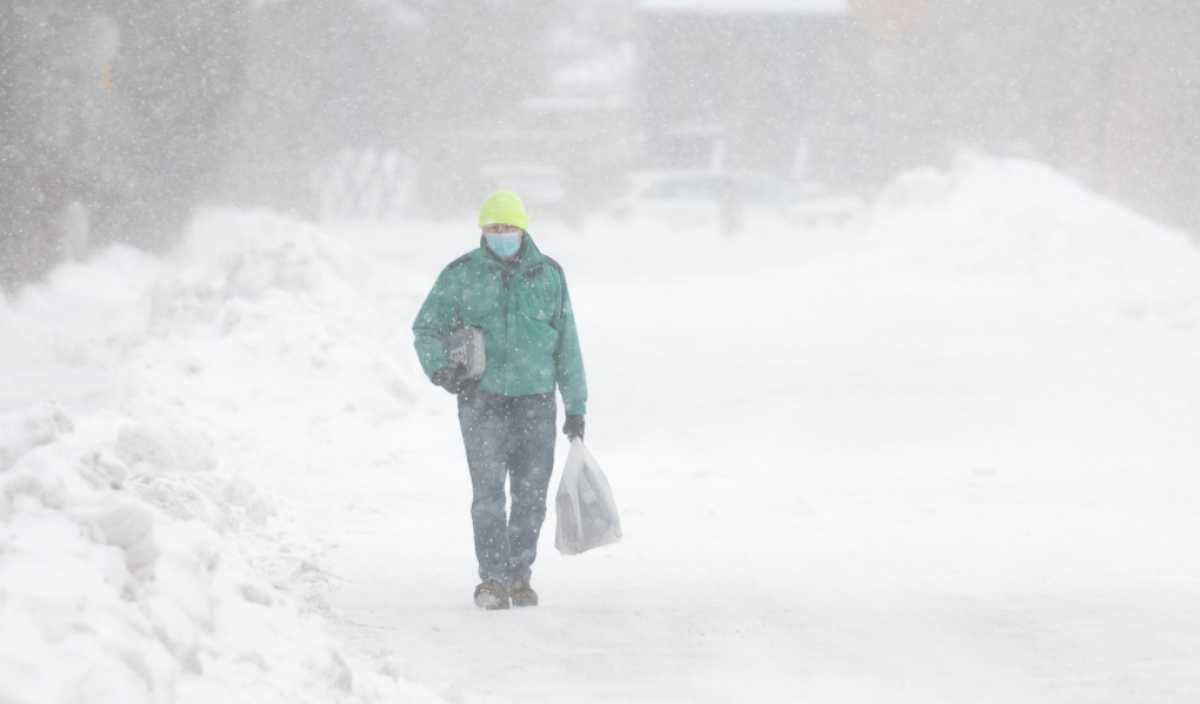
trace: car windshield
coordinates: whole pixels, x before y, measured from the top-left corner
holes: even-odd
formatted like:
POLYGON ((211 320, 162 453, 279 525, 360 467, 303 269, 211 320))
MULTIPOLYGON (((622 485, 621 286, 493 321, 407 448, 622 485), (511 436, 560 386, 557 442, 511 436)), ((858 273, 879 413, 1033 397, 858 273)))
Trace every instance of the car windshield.
POLYGON ((790 190, 785 182, 757 176, 749 176, 737 179, 737 194, 746 201, 768 204, 783 204, 791 199, 790 190))
POLYGON ((674 178, 657 182, 646 189, 643 194, 643 198, 664 200, 715 199, 720 197, 722 192, 722 181, 716 177, 704 177, 674 178))

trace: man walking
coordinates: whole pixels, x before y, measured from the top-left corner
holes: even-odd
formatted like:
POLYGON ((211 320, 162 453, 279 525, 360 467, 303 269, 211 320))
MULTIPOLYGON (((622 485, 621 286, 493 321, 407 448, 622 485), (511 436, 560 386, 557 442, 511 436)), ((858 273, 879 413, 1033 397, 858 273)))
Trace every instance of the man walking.
POLYGON ((539 598, 530 583, 553 465, 556 421, 555 388, 560 388, 567 417, 562 431, 570 438, 583 438, 587 391, 581 353, 564 273, 555 261, 541 253, 528 233, 528 218, 520 198, 510 191, 499 191, 484 201, 479 218, 482 235, 479 247, 453 261, 442 271, 414 321, 415 346, 422 366, 431 381, 457 396, 459 418, 473 489, 471 512, 480 580, 474 595, 476 605, 485 609, 536 606, 539 598), (444 342, 447 336, 466 327, 482 332, 486 365, 481 377, 472 378, 467 367, 449 358, 444 342), (511 514, 506 516, 505 480, 510 484, 511 514))

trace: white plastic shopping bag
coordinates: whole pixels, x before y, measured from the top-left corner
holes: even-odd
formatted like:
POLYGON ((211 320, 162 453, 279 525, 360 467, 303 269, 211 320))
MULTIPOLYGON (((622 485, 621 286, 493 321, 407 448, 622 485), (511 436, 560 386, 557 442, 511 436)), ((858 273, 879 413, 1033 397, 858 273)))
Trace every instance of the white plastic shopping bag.
POLYGON ((619 541, 622 535, 618 512, 609 483, 596 461, 580 439, 574 439, 572 443, 560 478, 556 499, 557 521, 555 547, 564 555, 578 554, 594 548, 619 541))

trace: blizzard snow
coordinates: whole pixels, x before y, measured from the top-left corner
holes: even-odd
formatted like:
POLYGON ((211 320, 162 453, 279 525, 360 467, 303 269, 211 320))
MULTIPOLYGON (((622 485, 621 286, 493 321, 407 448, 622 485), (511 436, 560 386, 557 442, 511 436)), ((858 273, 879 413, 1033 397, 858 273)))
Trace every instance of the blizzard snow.
POLYGON ((588 444, 606 470, 622 510, 623 542, 570 559, 553 552, 551 515, 534 575, 542 607, 495 614, 476 611, 466 472, 451 398, 421 378, 408 331, 416 307, 442 265, 476 243, 470 223, 314 227, 264 213, 210 212, 198 218, 183 250, 163 261, 120 249, 59 269, 48 282, 0 306, 1 359, 13 378, 0 402, 0 702, 135 701, 500 701, 1177 702, 1200 698, 1200 559, 1197 555, 1200 441, 1194 422, 1200 394, 1200 257, 1184 234, 1159 227, 1033 163, 968 157, 950 169, 913 172, 896 182, 862 218, 842 228, 798 231, 621 231, 604 224, 577 233, 545 222, 533 234, 568 272, 592 391, 588 444))

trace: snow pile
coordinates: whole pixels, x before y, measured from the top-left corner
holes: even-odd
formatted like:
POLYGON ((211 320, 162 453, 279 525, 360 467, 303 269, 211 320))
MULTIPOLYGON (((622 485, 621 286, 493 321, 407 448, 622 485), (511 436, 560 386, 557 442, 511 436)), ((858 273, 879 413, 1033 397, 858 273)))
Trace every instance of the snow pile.
POLYGON ((1192 287, 1200 255, 1184 232, 1171 230, 1085 188, 1046 166, 1020 160, 962 156, 951 170, 921 169, 903 175, 882 193, 872 213, 868 244, 881 247, 887 265, 897 272, 948 279, 973 279, 1011 285, 1080 289, 1121 295, 1161 293, 1192 287))
MULTIPOLYGON (((351 691, 351 672, 321 633, 318 621, 301 616, 292 601, 255 575, 241 557, 233 535, 216 530, 210 517, 246 506, 218 506, 235 497, 217 477, 196 484, 191 496, 181 486, 171 487, 173 473, 206 470, 141 462, 135 450, 137 426, 118 416, 95 416, 72 421, 59 412, 48 410, 7 418, 2 442, 5 457, 16 458, 0 478, 0 619, 6 635, 0 642, 0 700, 7 702, 95 701, 99 702, 208 701, 215 695, 239 701, 273 700, 272 693, 292 689, 297 675, 312 691, 351 691)), ((158 446, 160 457, 183 456, 191 447, 158 446)))
POLYGON ((28 287, 6 304, 0 298, 0 363, 6 370, 5 388, 0 392, 0 413, 15 410, 51 397, 71 396, 74 400, 86 401, 89 394, 110 388, 113 374, 127 350, 144 339, 146 314, 145 291, 160 274, 160 264, 155 258, 127 247, 112 247, 85 263, 67 263, 52 272, 46 282, 28 287))
POLYGON ((267 215, 226 214, 198 222, 176 273, 154 292, 151 314, 152 343, 142 350, 147 365, 168 361, 154 373, 171 375, 179 399, 217 399, 237 406, 263 408, 298 419, 349 410, 386 415, 406 410, 411 400, 411 367, 400 366, 408 357, 397 352, 410 346, 408 322, 382 318, 360 276, 370 268, 345 246, 312 227, 267 215), (297 390, 298 380, 308 385, 297 390))
POLYGON ((227 458, 252 472, 256 483, 275 494, 284 489, 295 499, 297 484, 324 479, 325 473, 386 462, 387 446, 380 439, 386 425, 412 412, 419 371, 412 357, 409 321, 385 317, 370 288, 369 263, 357 259, 354 251, 315 228, 273 216, 257 214, 223 214, 196 222, 189 244, 169 276, 151 293, 150 338, 137 352, 133 364, 139 372, 124 390, 124 404, 155 416, 185 407, 193 420, 213 435, 227 458))
POLYGON ((68 262, 51 272, 44 283, 29 286, 7 303, 0 293, 0 333, 3 337, 6 364, 16 361, 13 350, 41 352, 50 346, 60 357, 61 361, 73 365, 90 356, 100 356, 111 363, 111 356, 103 353, 119 350, 139 338, 144 328, 145 313, 142 303, 144 291, 161 274, 160 262, 151 256, 129 247, 113 245, 88 262, 68 262), (59 339, 65 343, 68 330, 73 344, 54 344, 59 339))
MULTIPOLYGON (((407 406, 405 371, 384 362, 378 343, 364 343, 377 329, 337 247, 303 226, 266 216, 218 214, 198 221, 185 253, 165 267, 155 286, 92 271, 90 295, 143 303, 141 331, 124 324, 119 392, 100 409, 72 412, 50 407, 27 409, 0 417, 0 702, 297 702, 429 700, 430 694, 395 677, 393 664, 355 662, 327 632, 324 619, 309 608, 317 542, 303 532, 276 498, 276 488, 305 471, 306 448, 323 447, 310 436, 317 409, 354 410, 369 418, 402 414, 407 406)), ((30 307, 49 311, 79 293, 75 286, 61 291, 52 280, 30 307)), ((29 316, 6 307, 5 317, 15 328, 29 316)), ((60 340, 62 349, 88 346, 91 332, 74 341, 60 340)), ((89 266, 76 266, 70 279, 85 281, 89 266)), ((103 257, 90 266, 115 271, 103 257)))

